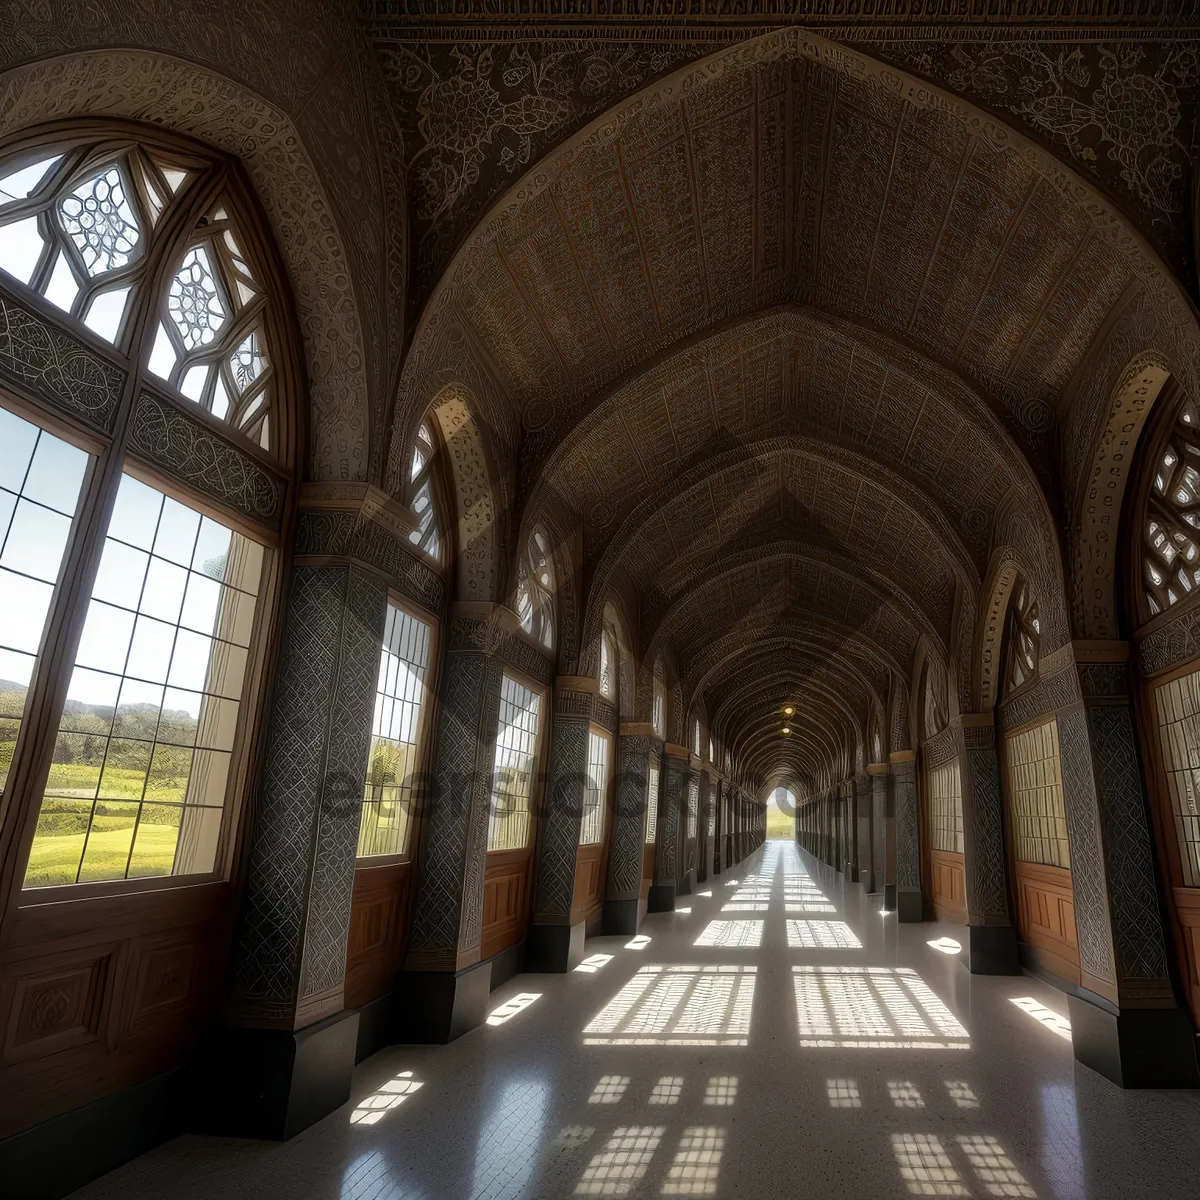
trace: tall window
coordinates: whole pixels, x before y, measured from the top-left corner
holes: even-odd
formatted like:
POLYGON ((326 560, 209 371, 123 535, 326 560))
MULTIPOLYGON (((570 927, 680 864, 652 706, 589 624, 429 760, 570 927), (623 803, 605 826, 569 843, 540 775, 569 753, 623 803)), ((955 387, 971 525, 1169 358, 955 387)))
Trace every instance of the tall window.
POLYGON ((1179 844, 1184 886, 1200 887, 1200 671, 1159 685, 1156 690, 1156 707, 1161 745, 1166 769, 1172 809, 1179 844))
POLYGON ((0 398, 0 782, 32 837, 23 877, 26 888, 160 876, 207 875, 219 869, 231 788, 246 777, 239 734, 251 688, 251 663, 266 580, 276 568, 283 491, 273 481, 292 482, 295 439, 283 385, 285 317, 271 283, 280 277, 262 238, 251 237, 253 208, 231 163, 150 130, 137 142, 125 128, 0 155, 0 284, 12 297, 13 323, 25 319, 46 368, 26 375, 32 408, 0 398), (40 705, 65 692, 61 708, 47 715, 55 736, 48 766, 32 759, 33 743, 19 736, 27 699, 40 705), (135 402, 123 404, 116 390, 124 378, 135 402), (56 651, 39 659, 48 628, 56 651), (136 446, 137 464, 124 461, 126 444, 136 446), (80 569, 62 572, 71 555, 80 569))
POLYGON ((1007 747, 1015 855, 1018 860, 1070 869, 1070 859, 1061 775, 1056 721, 1051 720, 1033 728, 1007 738, 1007 747))
POLYGON ((692 736, 692 753, 696 758, 700 758, 701 748, 701 728, 699 718, 694 718, 692 736))
POLYGON ((530 536, 518 565, 518 573, 516 599, 518 617, 523 628, 547 648, 553 648, 555 637, 554 602, 555 582, 551 551, 547 536, 542 528, 536 528, 530 536))
POLYGON ((715 744, 711 733, 708 740, 708 761, 715 764, 716 760, 715 744))
POLYGON ((1152 614, 1162 612, 1190 593, 1200 582, 1200 415, 1191 400, 1184 400, 1162 453, 1148 498, 1144 539, 1142 576, 1147 604, 1152 614))
POLYGON ((0 615, 0 749, 0 794, 4 792, 24 712, 29 688, 68 542, 89 457, 82 451, 0 407, 0 615))
POLYGON ((610 700, 615 699, 616 691, 617 642, 609 627, 605 626, 601 633, 600 646, 599 687, 600 694, 610 700))
POLYGON ((699 776, 693 773, 689 777, 689 782, 687 802, 687 838, 692 841, 697 837, 698 827, 699 792, 699 776))
POLYGON ((608 738, 590 729, 588 737, 588 753, 585 791, 579 841, 580 846, 598 844, 603 840, 605 807, 608 779, 608 738))
POLYGON ((214 865, 263 560, 261 545, 126 474, 118 491, 62 715, 25 880, 26 887, 150 876, 211 872, 214 865))
POLYGON ((500 712, 490 802, 488 851, 523 849, 529 844, 532 788, 539 728, 540 695, 505 674, 502 680, 500 712))
POLYGON ((425 702, 430 643, 430 626, 389 602, 380 659, 373 719, 371 748, 364 793, 357 854, 361 857, 406 854, 409 848, 414 783, 416 778, 422 715, 425 702))
POLYGON ((647 844, 654 844, 656 840, 660 779, 660 760, 658 754, 652 753, 649 757, 648 764, 646 798, 645 832, 644 839, 647 844))
POLYGON ((427 420, 420 425, 414 450, 410 475, 411 505, 417 519, 417 528, 410 533, 410 541, 431 558, 437 561, 440 557, 440 542, 434 498, 432 477, 435 455, 433 435, 430 424, 427 420))
POLYGON ((1008 668, 1006 681, 1006 691, 1015 690, 1034 677, 1037 671, 1040 643, 1040 623, 1037 602, 1023 578, 1016 585, 1010 611, 1008 668))
POLYGON ((961 782, 958 760, 954 759, 929 770, 928 774, 933 848, 940 851, 964 854, 964 844, 961 782))

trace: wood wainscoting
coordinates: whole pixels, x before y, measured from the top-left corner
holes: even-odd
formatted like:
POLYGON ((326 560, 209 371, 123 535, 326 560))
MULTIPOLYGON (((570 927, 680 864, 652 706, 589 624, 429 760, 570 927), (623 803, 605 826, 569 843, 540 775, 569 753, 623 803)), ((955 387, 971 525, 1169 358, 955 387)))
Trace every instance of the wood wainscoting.
POLYGON ((1184 887, 1173 887, 1172 892, 1177 928, 1180 936, 1182 964, 1185 970, 1187 989, 1194 1019, 1200 1014, 1200 888, 1184 887))
POLYGON ((606 842, 580 846, 577 850, 575 881, 571 918, 572 924, 582 921, 589 921, 600 915, 603 903, 604 865, 606 842))
POLYGON ((532 849, 526 849, 488 852, 486 859, 483 902, 481 955, 485 960, 524 939, 528 919, 531 891, 532 849))
POLYGON ((965 923, 967 914, 965 894, 965 863, 963 854, 933 849, 931 854, 932 902, 937 919, 965 923))
POLYGON ((230 883, 222 881, 104 896, 89 896, 28 905, 15 914, 0 974, 0 1013, 7 1014, 0 1052, 0 1084, 6 1101, 0 1108, 0 1138, 158 1075, 178 1065, 216 1006, 226 984, 232 933, 230 883))
POLYGON ((346 1008, 359 1008, 387 993, 402 962, 411 908, 412 864, 404 861, 377 865, 359 865, 355 871, 348 937, 345 1001, 346 1008))
POLYGON ((1019 937, 1029 947, 1038 966, 1071 983, 1080 983, 1080 966, 1075 920, 1071 872, 1063 868, 1015 860, 1013 864, 1016 895, 1019 937))

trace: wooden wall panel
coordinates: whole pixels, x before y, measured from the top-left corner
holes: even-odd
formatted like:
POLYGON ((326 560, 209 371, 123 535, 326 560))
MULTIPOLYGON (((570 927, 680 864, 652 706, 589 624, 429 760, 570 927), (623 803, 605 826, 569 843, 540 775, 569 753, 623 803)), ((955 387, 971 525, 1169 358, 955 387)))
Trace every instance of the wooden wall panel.
POLYGON ((0 1013, 6 1014, 0 1051, 0 1138, 135 1084, 178 1065, 215 1007, 226 982, 232 928, 228 882, 160 888, 121 896, 96 896, 27 906, 17 911, 0 973, 0 1013))
POLYGON ((387 993, 402 960, 411 908, 410 899, 412 867, 410 862, 395 862, 378 866, 360 866, 356 869, 348 935, 345 1004, 346 1008, 359 1008, 387 993))
POLYGON ((599 913, 603 900, 603 867, 605 846, 600 844, 579 847, 577 851, 574 894, 572 904, 571 923, 591 919, 599 913))
POLYGON ((532 863, 532 852, 527 849, 516 851, 501 851, 488 854, 485 868, 483 906, 481 955, 485 959, 521 941, 525 934, 528 917, 532 863))
POLYGON ((937 850, 931 850, 932 901, 937 918, 959 922, 966 922, 965 876, 964 854, 937 850))
POLYGON ((1069 982, 1080 983, 1079 957, 1076 933, 1071 872, 1059 867, 1015 861, 1014 868, 1017 901, 1019 937, 1031 948, 1039 965, 1069 982))

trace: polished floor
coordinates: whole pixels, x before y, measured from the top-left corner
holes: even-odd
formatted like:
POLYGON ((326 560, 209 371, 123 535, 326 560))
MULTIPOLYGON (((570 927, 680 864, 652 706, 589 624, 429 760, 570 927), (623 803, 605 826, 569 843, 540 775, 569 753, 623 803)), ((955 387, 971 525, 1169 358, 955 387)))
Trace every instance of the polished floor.
POLYGON ((286 1144, 181 1137, 76 1193, 87 1198, 390 1200, 598 1196, 688 1196, 886 1200, 910 1196, 1035 1197, 1044 1200, 1200 1196, 1200 1094, 1123 1091, 1073 1061, 1063 995, 1031 978, 972 978, 954 951, 963 929, 945 924, 901 925, 858 889, 785 842, 769 842, 745 863, 679 900, 676 913, 649 916, 639 939, 592 938, 584 965, 566 976, 521 975, 495 993, 492 1021, 447 1047, 392 1046, 358 1067, 352 1103, 286 1144), (946 953, 927 944, 944 938, 946 953))

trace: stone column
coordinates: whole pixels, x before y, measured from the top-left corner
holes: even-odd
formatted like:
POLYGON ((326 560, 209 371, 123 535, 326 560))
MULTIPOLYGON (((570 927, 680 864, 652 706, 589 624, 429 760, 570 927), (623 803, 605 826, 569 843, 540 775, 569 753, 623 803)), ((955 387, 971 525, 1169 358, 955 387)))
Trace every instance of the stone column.
POLYGON ((857 838, 859 873, 859 881, 866 893, 870 894, 877 890, 878 885, 875 875, 875 864, 873 854, 873 802, 870 776, 862 772, 853 777, 852 783, 855 791, 855 801, 858 819, 857 838))
POLYGON ((649 893, 648 908, 650 912, 673 911, 679 875, 681 869, 679 816, 687 779, 689 754, 686 748, 668 743, 663 748, 656 844, 654 882, 649 893))
POLYGON ((888 768, 886 763, 871 763, 865 768, 870 782, 872 817, 872 894, 881 893, 883 898, 883 909, 888 912, 894 905, 894 876, 889 873, 888 853, 889 839, 889 803, 888 768), (889 884, 893 890, 890 896, 888 890, 889 884), (889 907, 889 897, 893 903, 889 907))
POLYGON ((711 801, 714 821, 714 827, 710 855, 713 875, 719 875, 722 870, 723 806, 723 799, 725 784, 723 778, 714 774, 712 783, 713 793, 711 801))
POLYGON ((920 874, 919 812, 916 773, 915 752, 910 749, 890 753, 894 840, 894 872, 898 920, 902 922, 919 922, 924 919, 920 874))
POLYGON ((698 815, 697 830, 696 879, 698 883, 707 881, 711 868, 711 854, 709 830, 710 815, 712 808, 715 783, 710 770, 702 769, 699 774, 700 784, 700 806, 698 815))
POLYGON ((348 1100, 359 1016, 344 1010, 343 994, 351 895, 380 650, 386 617, 387 583, 356 564, 296 565, 292 572, 261 773, 256 790, 244 901, 232 957, 232 986, 225 1026, 215 1031, 201 1057, 199 1088, 204 1130, 254 1137, 288 1138, 348 1100))
MULTIPOLYGON (((534 908, 526 940, 526 970, 562 973, 573 968, 583 957, 587 920, 574 920, 573 903, 581 821, 588 783, 587 764, 590 725, 594 723, 610 730, 615 723, 615 709, 598 694, 598 681, 590 677, 558 677, 554 690, 554 732, 548 786, 539 819, 534 874, 534 908)), ((610 755, 617 752, 615 740, 610 739, 610 755)), ((615 761, 609 764, 615 778, 615 761)))
POLYGON ((679 798, 679 853, 676 895, 690 895, 695 881, 696 839, 689 837, 689 812, 693 802, 697 810, 697 836, 699 832, 699 779, 698 772, 699 760, 689 754, 685 763, 686 773, 682 782, 679 798))
MULTIPOLYGON (((491 981, 491 961, 481 961, 482 905, 491 789, 503 670, 506 662, 539 682, 550 684, 550 667, 542 652, 527 641, 514 614, 505 607, 484 602, 461 602, 451 605, 447 634, 434 774, 423 827, 419 887, 404 970, 397 981, 400 1035, 404 1041, 447 1042, 479 1024, 485 1018, 491 981)), ((545 738, 549 722, 543 716, 540 737, 545 738)))
POLYGON ((964 835, 964 860, 969 940, 968 963, 972 974, 1016 974, 1020 972, 1016 935, 1008 911, 1001 786, 993 713, 962 715, 955 722, 952 735, 957 742, 962 792, 964 835))
POLYGON ((1081 989, 1068 997, 1076 1058, 1124 1087, 1194 1087, 1200 1085, 1190 1016, 1177 1005, 1169 976, 1168 955, 1153 857, 1152 838, 1139 763, 1128 676, 1127 643, 1076 641, 1045 657, 1039 669, 1057 721, 1081 970, 1081 989))
POLYGON ((641 894, 644 848, 645 810, 648 787, 649 757, 653 728, 647 723, 622 722, 620 726, 619 774, 616 780, 615 802, 602 929, 605 934, 635 935, 645 912, 645 903, 641 894))

